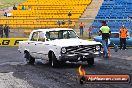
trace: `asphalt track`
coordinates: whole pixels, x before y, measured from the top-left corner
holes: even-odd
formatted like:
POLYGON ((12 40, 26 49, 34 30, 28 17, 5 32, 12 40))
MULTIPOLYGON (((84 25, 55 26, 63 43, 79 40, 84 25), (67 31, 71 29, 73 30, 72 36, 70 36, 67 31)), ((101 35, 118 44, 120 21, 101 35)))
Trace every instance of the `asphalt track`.
POLYGON ((101 83, 95 84, 86 84, 82 85, 78 83, 78 68, 81 64, 84 69, 85 69, 87 74, 130 74, 131 78, 132 76, 132 49, 125 50, 121 50, 121 51, 115 53, 113 50, 111 50, 112 54, 111 58, 107 59, 101 58, 96 58, 95 61, 95 65, 92 67, 88 67, 86 63, 67 63, 64 65, 58 68, 53 68, 50 66, 49 66, 47 61, 43 61, 39 60, 36 61, 35 65, 30 65, 26 64, 25 60, 21 54, 17 51, 17 47, 0 47, 0 88, 132 88, 132 82, 125 84, 108 84, 110 83, 105 84, 101 83))

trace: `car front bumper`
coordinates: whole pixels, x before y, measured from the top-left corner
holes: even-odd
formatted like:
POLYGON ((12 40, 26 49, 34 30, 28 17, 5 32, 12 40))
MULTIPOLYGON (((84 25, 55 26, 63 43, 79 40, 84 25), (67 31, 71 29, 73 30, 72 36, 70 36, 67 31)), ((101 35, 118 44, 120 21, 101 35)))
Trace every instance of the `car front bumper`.
POLYGON ((72 62, 83 61, 87 61, 88 59, 97 57, 102 55, 102 52, 98 52, 100 51, 92 53, 88 52, 90 53, 86 53, 72 54, 63 54, 60 56, 59 57, 59 61, 68 61, 72 62))

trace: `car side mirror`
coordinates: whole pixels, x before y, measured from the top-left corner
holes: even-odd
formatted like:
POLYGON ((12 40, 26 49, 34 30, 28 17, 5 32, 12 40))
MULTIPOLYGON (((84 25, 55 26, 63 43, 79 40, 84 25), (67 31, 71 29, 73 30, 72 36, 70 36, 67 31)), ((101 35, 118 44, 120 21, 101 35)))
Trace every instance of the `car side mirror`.
POLYGON ((76 36, 79 38, 80 38, 78 35, 76 36))

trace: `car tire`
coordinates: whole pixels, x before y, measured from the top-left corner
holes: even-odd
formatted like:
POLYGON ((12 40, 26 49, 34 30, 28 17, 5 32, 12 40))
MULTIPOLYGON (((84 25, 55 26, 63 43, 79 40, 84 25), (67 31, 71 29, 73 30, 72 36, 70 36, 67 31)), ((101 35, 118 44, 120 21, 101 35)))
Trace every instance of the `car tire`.
POLYGON ((25 52, 25 56, 27 64, 34 64, 35 62, 35 58, 34 58, 27 52, 26 54, 25 52))
POLYGON ((94 58, 88 58, 87 62, 88 64, 88 66, 93 66, 94 64, 94 58))
POLYGON ((54 67, 58 67, 58 62, 56 57, 52 51, 51 62, 51 66, 54 67))

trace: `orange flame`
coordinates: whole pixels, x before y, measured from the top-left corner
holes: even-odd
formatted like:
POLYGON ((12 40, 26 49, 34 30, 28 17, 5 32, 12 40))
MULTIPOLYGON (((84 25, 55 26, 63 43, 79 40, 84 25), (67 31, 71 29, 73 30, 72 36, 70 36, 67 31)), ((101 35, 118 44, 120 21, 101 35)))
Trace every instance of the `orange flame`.
POLYGON ((80 76, 84 76, 86 73, 84 69, 83 70, 81 65, 79 68, 79 72, 80 76))

